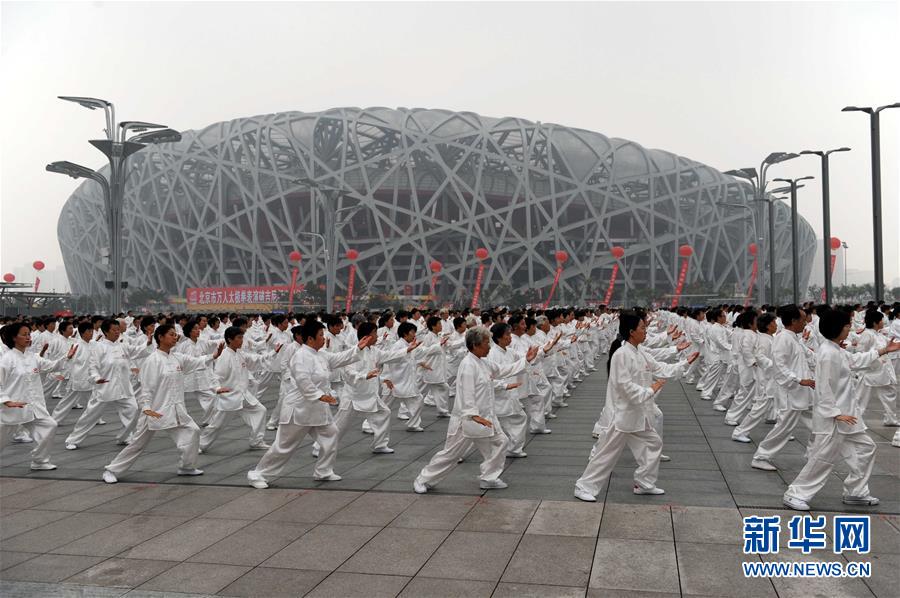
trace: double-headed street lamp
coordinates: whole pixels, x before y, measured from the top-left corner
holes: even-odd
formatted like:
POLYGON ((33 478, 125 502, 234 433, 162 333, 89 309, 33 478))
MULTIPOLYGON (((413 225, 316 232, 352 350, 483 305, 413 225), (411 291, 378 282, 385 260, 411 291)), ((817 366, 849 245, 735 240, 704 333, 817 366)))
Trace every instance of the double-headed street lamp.
POLYGON ((798 185, 799 181, 815 179, 812 175, 793 179, 785 178, 776 178, 774 181, 787 183, 789 185, 791 208, 791 239, 792 261, 792 296, 794 304, 799 304, 800 289, 799 288, 799 265, 798 226, 799 222, 797 202, 797 189, 803 185, 798 185))
POLYGON ((87 97, 59 96, 63 100, 73 102, 91 110, 104 109, 106 122, 106 139, 88 141, 107 156, 110 167, 108 178, 96 171, 67 161, 51 163, 46 167, 47 171, 63 174, 76 178, 87 178, 97 182, 102 186, 109 234, 111 281, 106 281, 106 286, 111 289, 110 312, 114 314, 121 312, 121 290, 125 286, 122 281, 122 211, 125 181, 125 164, 128 157, 150 144, 178 142, 181 138, 181 134, 163 125, 141 121, 127 121, 117 124, 115 120, 115 109, 113 104, 105 100, 87 97), (130 131, 138 134, 126 139, 130 131))
MULTIPOLYGON (((751 184, 753 191, 753 201, 760 203, 769 203, 768 218, 768 263, 770 283, 770 300, 773 304, 777 302, 777 293, 775 283, 774 217, 774 207, 771 201, 766 196, 766 187, 768 183, 765 177, 770 166, 796 158, 799 154, 783 152, 775 152, 770 154, 762 161, 759 171, 752 167, 726 171, 724 174, 747 180, 751 184)), ((762 279, 759 285, 759 304, 764 304, 766 300, 762 279)), ((762 214, 759 220, 762 221, 762 214)))
POLYGON ((831 304, 833 290, 832 286, 830 257, 831 253, 830 204, 829 159, 831 153, 851 151, 848 146, 830 150, 802 150, 799 155, 818 155, 821 159, 822 187, 823 217, 823 249, 825 281, 824 285, 825 293, 825 304, 831 304))
POLYGON ((875 280, 875 301, 882 301, 884 296, 883 250, 882 229, 880 151, 880 111, 891 108, 900 108, 900 101, 892 104, 879 107, 866 107, 848 106, 842 109, 842 112, 860 111, 869 114, 870 118, 872 184, 873 218, 873 233, 875 280))

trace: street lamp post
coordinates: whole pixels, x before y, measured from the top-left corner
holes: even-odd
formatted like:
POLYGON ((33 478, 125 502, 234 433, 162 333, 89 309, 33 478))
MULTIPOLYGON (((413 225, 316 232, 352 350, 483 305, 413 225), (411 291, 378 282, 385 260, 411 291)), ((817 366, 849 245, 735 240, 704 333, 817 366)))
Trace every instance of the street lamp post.
POLYGON ((875 301, 882 301, 884 296, 883 250, 882 227, 881 186, 880 153, 880 111, 891 108, 900 108, 900 101, 892 104, 879 107, 866 107, 848 106, 842 109, 842 112, 860 111, 869 114, 870 124, 873 217, 873 233, 875 280, 875 301))
POLYGON ((833 291, 831 276, 831 266, 830 259, 831 253, 830 206, 829 158, 831 153, 850 151, 849 146, 825 151, 804 150, 800 152, 800 155, 818 155, 821 159, 822 185, 823 219, 823 247, 825 282, 824 281, 825 297, 825 304, 831 304, 833 291))
POLYGON ((65 161, 51 163, 46 167, 46 171, 64 174, 76 178, 88 178, 99 183, 103 190, 109 237, 111 281, 107 281, 107 288, 111 288, 110 313, 115 314, 121 312, 121 292, 124 287, 122 280, 122 211, 126 173, 125 165, 128 157, 150 144, 175 142, 181 139, 181 134, 160 124, 138 121, 127 121, 117 124, 115 120, 115 109, 113 104, 105 100, 87 97, 59 96, 63 100, 73 102, 91 110, 101 108, 105 111, 106 127, 106 139, 88 141, 107 156, 110 168, 108 178, 89 168, 65 161), (138 134, 126 140, 129 130, 138 134))
MULTIPOLYGON (((753 200, 758 203, 769 203, 768 218, 768 233, 769 237, 768 250, 768 259, 770 295, 770 300, 773 304, 777 303, 777 292, 775 284, 775 271, 774 218, 774 207, 771 200, 766 197, 766 189, 768 182, 765 177, 770 166, 799 157, 797 153, 777 152, 772 152, 761 163, 759 171, 755 168, 751 167, 727 171, 724 174, 744 179, 750 182, 754 195, 753 200)), ((759 290, 760 304, 764 304, 766 299, 763 282, 760 278, 759 290)))
POLYGON ((844 257, 844 279, 843 283, 846 288, 847 284, 847 251, 849 247, 846 242, 842 241, 841 245, 843 249, 844 257))
POLYGON ((799 298, 800 294, 799 285, 799 270, 798 266, 799 262, 798 229, 799 222, 797 202, 797 189, 803 185, 798 185, 798 181, 814 179, 814 176, 806 176, 794 179, 782 178, 775 178, 774 181, 788 183, 790 187, 791 217, 791 239, 792 261, 792 296, 794 305, 799 304, 799 298))

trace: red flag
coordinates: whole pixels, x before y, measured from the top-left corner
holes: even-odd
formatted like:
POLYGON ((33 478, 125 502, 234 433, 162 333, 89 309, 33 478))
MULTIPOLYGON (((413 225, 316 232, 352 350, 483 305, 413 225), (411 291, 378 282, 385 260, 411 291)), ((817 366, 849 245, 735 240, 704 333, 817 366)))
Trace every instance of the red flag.
POLYGON ((350 263, 349 276, 347 291, 346 304, 345 311, 349 313, 351 311, 353 291, 355 276, 355 264, 350 263))
POLYGON ((604 300, 604 305, 609 305, 613 294, 616 279, 619 268, 619 264, 615 263, 612 271, 611 278, 604 300))
POLYGON ((689 264, 689 257, 686 257, 683 262, 680 272, 671 306, 672 308, 677 307, 684 285, 689 264))
POLYGON ((543 307, 546 311, 549 305, 556 288, 557 288, 558 282, 561 275, 562 269, 561 264, 556 270, 554 280, 551 287, 547 298, 543 307))

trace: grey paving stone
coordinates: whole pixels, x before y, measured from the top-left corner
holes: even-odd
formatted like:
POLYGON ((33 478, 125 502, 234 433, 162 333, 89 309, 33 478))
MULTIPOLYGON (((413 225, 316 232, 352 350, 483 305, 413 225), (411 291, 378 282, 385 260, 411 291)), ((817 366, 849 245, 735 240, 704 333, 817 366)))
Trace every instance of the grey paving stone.
POLYGON ((0 550, 0 570, 6 569, 40 555, 37 553, 16 552, 12 551, 0 550))
POLYGON ((91 512, 112 513, 118 513, 131 515, 143 513, 157 506, 196 491, 194 487, 170 485, 138 485, 136 491, 120 498, 109 501, 90 509, 91 512))
POLYGON ((348 572, 411 576, 415 575, 449 534, 447 530, 417 530, 401 528, 385 528, 374 537, 339 568, 339 571, 348 572))
POLYGON ((266 515, 263 519, 271 521, 283 521, 295 523, 320 523, 360 496, 360 492, 330 491, 307 491, 300 493, 299 497, 266 515))
POLYGON ((48 480, 29 478, 20 478, 2 477, 0 480, 0 498, 4 498, 20 492, 22 492, 42 486, 53 483, 52 481, 48 480))
POLYGON ((671 510, 676 542, 715 543, 742 546, 743 520, 738 508, 730 509, 699 507, 673 507, 671 510))
POLYGON ((544 500, 540 504, 531 521, 525 533, 564 536, 597 537, 604 508, 603 502, 590 503, 551 501, 544 500))
POLYGON ((679 593, 647 592, 641 591, 615 590, 604 588, 588 588, 586 595, 587 598, 681 598, 683 594, 679 593))
POLYGON ((312 524, 294 524, 272 521, 258 521, 241 529, 193 556, 188 560, 193 562, 214 563, 250 566, 256 566, 285 547, 311 529, 312 524))
POLYGON ((138 589, 154 591, 178 591, 186 593, 202 593, 215 594, 249 571, 249 567, 215 564, 191 563, 180 563, 141 585, 138 589))
POLYGON ((198 518, 190 520, 179 526, 129 549, 120 555, 125 558, 132 558, 156 560, 182 561, 212 545, 250 523, 245 520, 231 520, 198 518))
POLYGON ((150 515, 185 516, 200 516, 212 509, 225 504, 248 493, 252 492, 252 488, 201 487, 190 493, 150 509, 145 513, 150 515))
POLYGON ((597 543, 590 579, 590 588, 597 588, 665 592, 675 593, 680 591, 678 571, 674 544, 670 541, 666 542, 637 540, 600 538, 597 543))
POLYGON ((57 520, 51 525, 36 528, 11 538, 3 542, 4 549, 9 550, 27 552, 46 552, 101 529, 108 527, 126 518, 125 515, 96 513, 67 513, 65 518, 57 520))
POLYGON ((86 586, 50 583, 8 581, 0 580, 0 596, 7 598, 118 598, 129 591, 125 588, 106 588, 95 586, 86 586))
POLYGON ((3 571, 3 579, 11 581, 59 582, 96 564, 104 559, 100 557, 74 556, 68 555, 43 554, 32 559, 22 562, 3 571))
POLYGON ((519 534, 454 531, 432 556, 419 573, 419 577, 436 577, 450 579, 461 579, 491 581, 499 580, 520 539, 519 534))
POLYGON ((359 497, 325 521, 330 524, 351 525, 387 525, 415 501, 415 496, 410 494, 395 494, 371 492, 359 497))
MULTIPOLYGON (((777 594, 781 598, 829 598, 837 596, 849 598, 871 598, 872 592, 863 580, 850 578, 773 578, 771 582, 774 586, 773 595, 777 594)), ((783 549, 777 554, 761 556, 764 561, 777 561, 832 562, 838 560, 837 556, 830 553, 820 554, 815 551, 808 555, 804 555, 800 550, 783 549)), ((891 586, 896 588, 896 576, 891 586)), ((895 591, 887 596, 897 596, 895 591)), ((873 573, 877 572, 873 565, 873 573)))
POLYGON ((319 525, 263 562, 263 566, 299 569, 332 571, 337 568, 381 530, 381 527, 319 525))
POLYGON ((62 512, 49 512, 37 510, 26 509, 12 513, 5 513, 0 519, 0 540, 4 540, 33 529, 46 525, 66 517, 70 514, 62 512))
POLYGON ((477 499, 472 497, 456 496, 443 496, 423 495, 415 497, 415 502, 411 505, 390 523, 391 527, 426 529, 451 530, 455 528, 476 503, 477 499))
POLYGON ((571 537, 543 535, 524 535, 502 577, 503 582, 531 584, 562 585, 587 587, 591 568, 595 542, 593 538, 571 537))
POLYGON ((584 598, 586 588, 582 587, 572 587, 501 582, 493 594, 493 598, 584 598))
POLYGON ((714 550, 707 544, 701 544, 679 541, 676 545, 678 560, 678 567, 681 578, 682 592, 691 595, 708 595, 742 597, 749 596, 776 596, 775 591, 768 579, 744 577, 740 563, 759 560, 755 555, 744 555, 741 546, 716 545, 714 550))
POLYGON ((324 571, 311 571, 276 568, 257 567, 243 575, 218 593, 219 595, 252 598, 264 597, 269 598, 293 598, 305 595, 323 580, 329 573, 324 571))
POLYGON ((52 551, 61 554, 68 554, 111 557, 178 526, 190 519, 186 517, 168 517, 139 515, 135 516, 56 548, 52 551))
POLYGON ((28 509, 77 492, 95 486, 95 483, 82 481, 57 481, 36 486, 24 491, 15 493, 9 497, 4 499, 4 503, 12 504, 21 509, 28 509))
POLYGON ((132 559, 120 559, 112 558, 104 561, 66 579, 67 583, 113 587, 134 588, 174 566, 173 562, 132 559))
POLYGON ((668 505, 653 506, 649 505, 627 505, 606 503, 599 531, 599 538, 609 538, 651 540, 673 540, 673 534, 670 510, 668 505))
POLYGON ((857 562, 861 561, 871 563, 871 576, 863 581, 877 597, 889 597, 897 594, 898 584, 900 584, 900 555, 891 553, 860 555, 853 553, 845 553, 846 560, 857 562))
POLYGON ((523 533, 527 528, 538 506, 538 501, 516 500, 489 497, 485 497, 477 502, 459 524, 457 530, 464 531, 523 533))
POLYGON ((126 484, 103 484, 93 486, 74 493, 36 506, 35 509, 59 511, 82 511, 130 494, 136 491, 137 487, 126 484))
POLYGON ((398 595, 411 578, 397 576, 334 572, 307 595, 311 598, 333 598, 339 596, 343 598, 392 598, 398 595))
POLYGON ((252 492, 244 494, 204 514, 208 518, 243 519, 255 520, 264 516, 281 507, 295 499, 300 497, 302 493, 296 490, 281 490, 272 488, 262 492, 252 492))
POLYGON ((414 577, 400 594, 400 598, 444 597, 463 598, 490 598, 496 585, 492 582, 465 580, 437 579, 434 578, 414 577))

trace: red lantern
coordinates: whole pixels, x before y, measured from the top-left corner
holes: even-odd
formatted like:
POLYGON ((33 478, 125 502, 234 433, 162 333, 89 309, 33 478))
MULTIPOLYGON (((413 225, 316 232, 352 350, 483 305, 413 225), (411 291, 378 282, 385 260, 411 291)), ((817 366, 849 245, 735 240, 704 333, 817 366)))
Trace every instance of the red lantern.
POLYGON ((561 264, 566 262, 567 261, 569 256, 568 256, 567 252, 561 250, 557 250, 555 254, 555 258, 557 262, 561 264))
POLYGON ((756 256, 758 252, 758 248, 756 243, 750 243, 748 246, 748 251, 750 255, 755 256, 756 256))
POLYGON ((318 283, 318 289, 323 291, 326 290, 326 286, 324 283, 320 283, 319 285, 318 283))
POLYGON ((293 262, 297 262, 301 261, 302 256, 300 252, 296 250, 290 252, 289 256, 289 260, 293 262))
POLYGON ((434 260, 429 264, 430 270, 434 273, 440 273, 442 270, 442 263, 436 260, 434 260))
POLYGON ((346 253, 346 258, 351 261, 355 260, 359 257, 359 253, 357 250, 353 249, 349 249, 346 253))
POLYGON ((45 266, 44 262, 38 260, 34 262, 33 263, 33 268, 38 271, 43 270, 45 266))
POLYGON ((7 273, 3 275, 3 280, 8 283, 11 283, 15 281, 15 276, 11 273, 7 273))
POLYGON ((693 254, 693 250, 691 246, 687 245, 683 245, 679 247, 679 255, 683 257, 689 257, 693 254))
POLYGON ((488 250, 485 248, 478 248, 475 253, 476 257, 480 260, 484 260, 488 258, 489 254, 488 250))
POLYGON ((614 246, 610 249, 612 256, 616 259, 620 259, 624 256, 625 252, 624 248, 620 246, 614 246))
POLYGON ((831 237, 830 242, 830 246, 833 251, 834 251, 838 250, 841 246, 841 241, 839 238, 835 237, 831 237))

